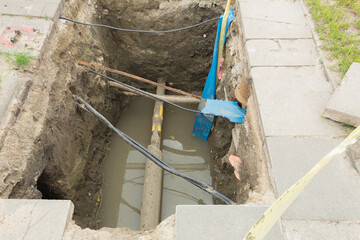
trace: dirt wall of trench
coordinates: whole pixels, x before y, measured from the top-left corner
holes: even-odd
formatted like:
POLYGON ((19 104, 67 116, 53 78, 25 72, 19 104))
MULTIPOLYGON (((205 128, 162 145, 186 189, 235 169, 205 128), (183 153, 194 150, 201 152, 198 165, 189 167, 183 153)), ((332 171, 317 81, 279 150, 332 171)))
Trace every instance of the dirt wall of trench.
POLYGON ((252 81, 245 44, 242 25, 240 19, 238 1, 232 6, 235 8, 235 18, 230 26, 229 30, 224 54, 223 77, 218 83, 216 91, 216 98, 240 102, 241 107, 246 109, 246 116, 243 123, 232 124, 225 118, 216 117, 209 137, 209 141, 214 162, 213 173, 213 186, 239 204, 244 204, 248 203, 257 204, 271 204, 276 199, 272 183, 268 173, 269 164, 266 160, 262 136, 261 121, 258 112, 258 108, 252 93, 252 81), (240 181, 235 177, 234 170, 229 161, 230 154, 241 158, 241 165, 238 170, 240 181))
MULTIPOLYGON (((2 167, 7 170, 2 172, 6 176, 4 182, 0 184, 2 198, 52 198, 71 199, 77 207, 73 218, 77 218, 79 212, 91 212, 95 206, 97 193, 100 188, 102 179, 101 162, 105 155, 107 144, 111 136, 110 132, 105 126, 77 108, 73 98, 73 93, 86 100, 111 121, 116 122, 124 106, 128 103, 128 99, 117 94, 117 91, 111 88, 105 83, 75 64, 76 58, 92 62, 104 63, 105 51, 99 39, 99 34, 96 29, 68 24, 63 24, 56 21, 51 33, 42 49, 41 55, 32 68, 27 69, 29 80, 32 84, 23 107, 17 117, 15 125, 10 128, 1 150, 4 154, 4 158, 9 159, 8 163, 2 163, 2 167), (93 201, 94 205, 88 205, 89 201, 93 201)), ((96 10, 87 2, 71 0, 64 3, 63 11, 68 17, 87 22, 93 21, 92 17, 96 10)), ((83 227, 87 220, 83 219, 83 227)))

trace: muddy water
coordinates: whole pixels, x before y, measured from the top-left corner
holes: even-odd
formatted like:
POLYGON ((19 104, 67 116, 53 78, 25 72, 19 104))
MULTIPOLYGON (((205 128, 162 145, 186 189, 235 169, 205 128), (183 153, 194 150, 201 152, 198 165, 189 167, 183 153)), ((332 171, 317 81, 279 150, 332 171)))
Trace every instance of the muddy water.
MULTIPOLYGON (((133 148, 127 144, 117 136, 114 136, 107 156, 104 163, 104 172, 103 199, 99 211, 98 219, 102 221, 98 223, 99 227, 126 227, 134 229, 138 229, 142 195, 142 190, 145 162, 146 158, 133 148)), ((143 98, 135 98, 129 105, 122 115, 117 125, 118 128, 146 147, 150 141, 151 120, 154 106, 154 101, 143 98)))
MULTIPOLYGON (((195 118, 195 114, 174 108, 167 105, 164 109, 164 117, 162 139, 163 160, 167 162, 178 170, 210 184, 211 184, 210 165, 210 150, 207 142, 199 138, 191 135, 195 118)), ((181 178, 177 177, 165 172, 163 186, 162 209, 161 216, 162 220, 175 213, 176 205, 183 204, 212 204, 212 197, 208 194, 181 178)))
MULTIPOLYGON (((142 196, 142 190, 144 178, 145 157, 135 150, 126 144, 119 138, 115 136, 112 142, 109 153, 105 160, 105 168, 103 192, 103 198, 99 212, 99 227, 127 227, 138 231, 142 196)), ((177 169, 190 175, 198 178, 210 184, 211 183, 210 168, 209 164, 210 154, 207 142, 192 136, 191 132, 193 126, 195 114, 186 112, 171 107, 165 106, 162 139, 163 159, 177 169)), ((161 220, 175 213, 176 205, 183 204, 212 204, 212 197, 196 187, 182 179, 165 172, 164 177, 161 220)), ((117 127, 146 147, 150 141, 151 120, 153 111, 154 102, 150 100, 142 98, 137 98, 130 104, 128 109, 123 113, 117 127)))

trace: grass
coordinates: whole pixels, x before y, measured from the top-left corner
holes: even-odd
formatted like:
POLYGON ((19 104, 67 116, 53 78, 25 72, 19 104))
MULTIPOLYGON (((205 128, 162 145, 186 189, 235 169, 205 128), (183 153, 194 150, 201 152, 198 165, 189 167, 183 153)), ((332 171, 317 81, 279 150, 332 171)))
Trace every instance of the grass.
POLYGON ((6 56, 8 61, 14 66, 20 69, 22 69, 30 64, 32 57, 31 57, 29 52, 17 52, 13 53, 5 52, 0 51, 0 55, 1 54, 6 56))
POLYGON ((310 8, 312 16, 316 23, 316 31, 318 32, 320 39, 324 41, 323 48, 331 52, 331 56, 338 61, 338 70, 341 74, 343 76, 353 62, 360 62, 360 0, 334 0, 331 4, 327 1, 321 0, 306 0, 310 8))
POLYGON ((28 52, 21 52, 13 54, 14 58, 13 59, 13 64, 19 67, 20 68, 24 67, 28 65, 29 65, 30 61, 31 61, 31 57, 28 52))

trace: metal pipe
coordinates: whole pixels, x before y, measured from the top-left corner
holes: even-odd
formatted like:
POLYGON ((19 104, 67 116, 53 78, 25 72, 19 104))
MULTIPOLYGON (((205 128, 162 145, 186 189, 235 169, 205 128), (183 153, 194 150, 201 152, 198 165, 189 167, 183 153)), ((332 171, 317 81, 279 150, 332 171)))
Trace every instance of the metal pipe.
MULTIPOLYGON (((163 169, 158 166, 150 160, 146 158, 146 160, 143 191, 141 213, 140 214, 140 223, 139 230, 146 230, 154 228, 158 225, 160 221, 161 207, 162 191, 163 173, 163 169)), ((148 145, 148 150, 155 154, 158 158, 162 159, 161 144, 161 135, 163 116, 163 102, 159 101, 155 101, 154 112, 152 120, 152 131, 151 142, 149 146, 148 145)), ((157 88, 156 95, 164 95, 166 90, 158 86, 157 88)), ((165 84, 165 82, 159 81, 160 84, 165 84)))
MULTIPOLYGON (((150 94, 153 95, 164 100, 175 103, 180 103, 197 104, 201 101, 192 97, 177 95, 160 95, 150 94)), ((109 82, 109 86, 119 88, 124 90, 126 91, 122 91, 119 93, 125 95, 130 96, 139 96, 139 95, 150 98, 149 96, 140 94, 125 87, 115 82, 109 82)))

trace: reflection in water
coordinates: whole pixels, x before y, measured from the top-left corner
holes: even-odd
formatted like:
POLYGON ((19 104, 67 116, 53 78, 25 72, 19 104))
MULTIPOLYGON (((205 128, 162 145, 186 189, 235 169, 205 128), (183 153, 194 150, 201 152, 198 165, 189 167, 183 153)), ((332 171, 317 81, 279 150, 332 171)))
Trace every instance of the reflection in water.
MULTIPOLYGON (((162 146, 163 160, 167 162, 178 170, 210 184, 211 184, 210 165, 209 167, 210 155, 210 150, 207 142, 199 138, 192 135, 192 131, 195 118, 195 114, 177 109, 166 105, 164 109, 164 117, 162 138, 163 138, 162 146)), ((161 218, 162 220, 175 213, 176 205, 193 204, 213 204, 211 196, 183 179, 165 172, 163 186, 162 209, 161 218)))
MULTIPOLYGON (((137 230, 139 226, 145 163, 145 157, 137 151, 125 143, 119 137, 114 136, 110 149, 111 149, 105 160, 105 176, 103 188, 103 198, 99 214, 99 227, 126 227, 137 230)), ((209 148, 207 142, 195 137, 191 135, 195 114, 165 106, 162 138, 163 159, 178 170, 210 184, 211 180, 209 163, 210 155, 209 148)), ((162 213, 161 218, 163 219, 175 213, 175 207, 179 204, 212 204, 212 197, 181 178, 175 176, 164 171, 163 197, 162 200, 162 213)), ((122 115, 117 127, 133 138, 141 144, 146 146, 150 143, 153 107, 155 102, 144 98, 138 98, 133 101, 122 115)))
MULTIPOLYGON (((144 173, 145 157, 122 140, 118 136, 114 136, 110 147, 110 151, 106 157, 104 164, 105 172, 103 190, 103 199, 99 215, 100 222, 98 227, 126 227, 137 230, 139 226, 142 195, 142 188, 144 173)), ((151 121, 154 103, 153 101, 143 98, 137 98, 130 104, 128 109, 123 114, 116 126, 141 144, 147 146, 150 142, 150 137, 151 121)))

